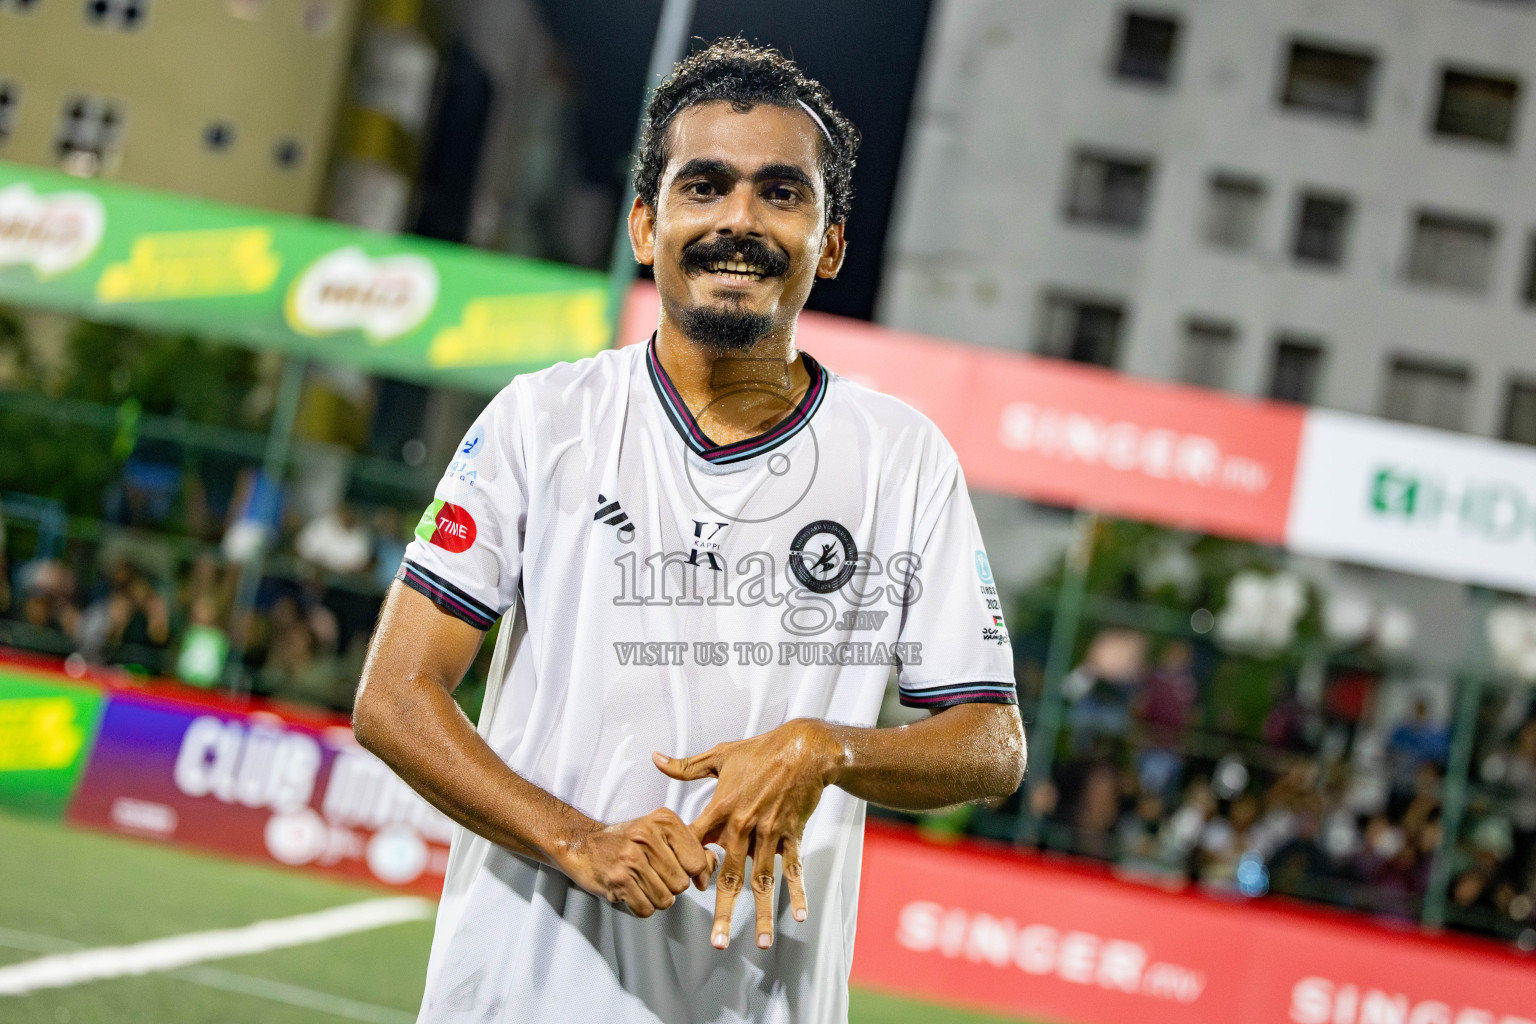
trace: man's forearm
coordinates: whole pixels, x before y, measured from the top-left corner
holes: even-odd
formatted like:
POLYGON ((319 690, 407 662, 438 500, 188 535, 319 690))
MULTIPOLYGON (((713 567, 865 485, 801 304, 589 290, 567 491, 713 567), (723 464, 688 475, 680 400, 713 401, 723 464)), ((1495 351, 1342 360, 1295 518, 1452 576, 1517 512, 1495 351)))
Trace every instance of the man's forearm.
POLYGON ((1016 706, 973 703, 953 707, 912 725, 879 729, 823 724, 830 741, 827 781, 869 802, 904 810, 924 810, 1010 795, 1022 781, 1025 765, 1025 739, 1016 706))
POLYGON ((478 734, 445 687, 434 680, 410 677, 384 686, 364 686, 354 713, 354 729, 360 741, 433 805, 470 830, 510 850, 557 867, 556 856, 575 837, 600 825, 510 769, 478 734))

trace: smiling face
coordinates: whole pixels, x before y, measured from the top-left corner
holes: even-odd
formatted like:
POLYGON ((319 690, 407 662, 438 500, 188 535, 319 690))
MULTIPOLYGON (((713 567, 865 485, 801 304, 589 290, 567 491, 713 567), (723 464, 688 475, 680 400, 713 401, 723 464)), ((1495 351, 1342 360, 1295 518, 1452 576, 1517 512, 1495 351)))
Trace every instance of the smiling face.
POLYGON ((678 325, 690 339, 716 351, 742 351, 767 336, 792 337, 794 323, 817 277, 835 277, 844 255, 843 226, 827 224, 825 191, 819 161, 821 138, 817 126, 803 110, 758 104, 742 112, 723 100, 683 109, 668 128, 668 158, 654 209, 637 200, 630 216, 631 239, 639 262, 653 266, 665 321, 678 325))

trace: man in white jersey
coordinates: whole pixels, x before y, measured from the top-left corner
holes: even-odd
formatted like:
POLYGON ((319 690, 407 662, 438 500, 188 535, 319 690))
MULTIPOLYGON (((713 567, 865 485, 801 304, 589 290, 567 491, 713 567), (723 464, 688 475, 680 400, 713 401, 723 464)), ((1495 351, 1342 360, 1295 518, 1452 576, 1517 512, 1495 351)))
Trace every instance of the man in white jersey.
POLYGON ((1018 787, 1025 762, 1005 625, 957 457, 933 424, 904 404, 831 374, 793 344, 796 319, 817 277, 835 277, 843 257, 857 133, 822 88, 776 52, 725 39, 683 61, 653 97, 636 172, 638 199, 628 221, 636 258, 654 268, 663 311, 651 341, 517 378, 491 402, 459 447, 386 601, 355 706, 357 737, 458 823, 428 969, 422 1022, 845 1022, 866 800, 915 811, 1005 795, 1018 787), (505 615, 477 733, 450 697, 489 628, 505 615), (873 728, 893 664, 903 702, 935 713, 908 728, 873 728))

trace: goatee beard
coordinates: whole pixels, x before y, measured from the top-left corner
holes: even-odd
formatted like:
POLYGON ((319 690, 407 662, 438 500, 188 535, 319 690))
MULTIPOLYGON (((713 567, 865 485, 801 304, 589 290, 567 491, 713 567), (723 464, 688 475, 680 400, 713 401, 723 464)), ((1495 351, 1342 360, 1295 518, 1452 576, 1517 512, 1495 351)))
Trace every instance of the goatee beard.
POLYGON ((685 336, 711 353, 718 355, 738 353, 749 349, 768 334, 772 327, 772 319, 768 314, 701 306, 687 309, 682 312, 679 324, 685 336))

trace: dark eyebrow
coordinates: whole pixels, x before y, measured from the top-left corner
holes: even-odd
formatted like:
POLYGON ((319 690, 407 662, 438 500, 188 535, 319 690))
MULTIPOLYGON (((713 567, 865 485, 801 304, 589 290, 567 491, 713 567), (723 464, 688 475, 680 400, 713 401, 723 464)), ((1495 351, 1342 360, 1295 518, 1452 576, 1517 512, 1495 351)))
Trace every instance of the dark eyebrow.
POLYGON ((735 168, 722 160, 706 158, 695 158, 682 166, 675 175, 676 178, 696 177, 700 176, 737 178, 738 174, 735 168))
MULTIPOLYGON (((710 177, 736 179, 740 177, 738 169, 723 160, 709 158, 696 158, 684 164, 675 175, 676 179, 695 177, 710 177)), ((816 184, 803 169, 794 164, 774 163, 759 168, 752 176, 753 181, 759 183, 773 180, 794 182, 814 192, 816 184)))
POLYGON ((803 169, 793 164, 778 163, 766 165, 759 169, 753 176, 755 182, 759 182, 774 180, 795 182, 814 192, 816 185, 803 169))

